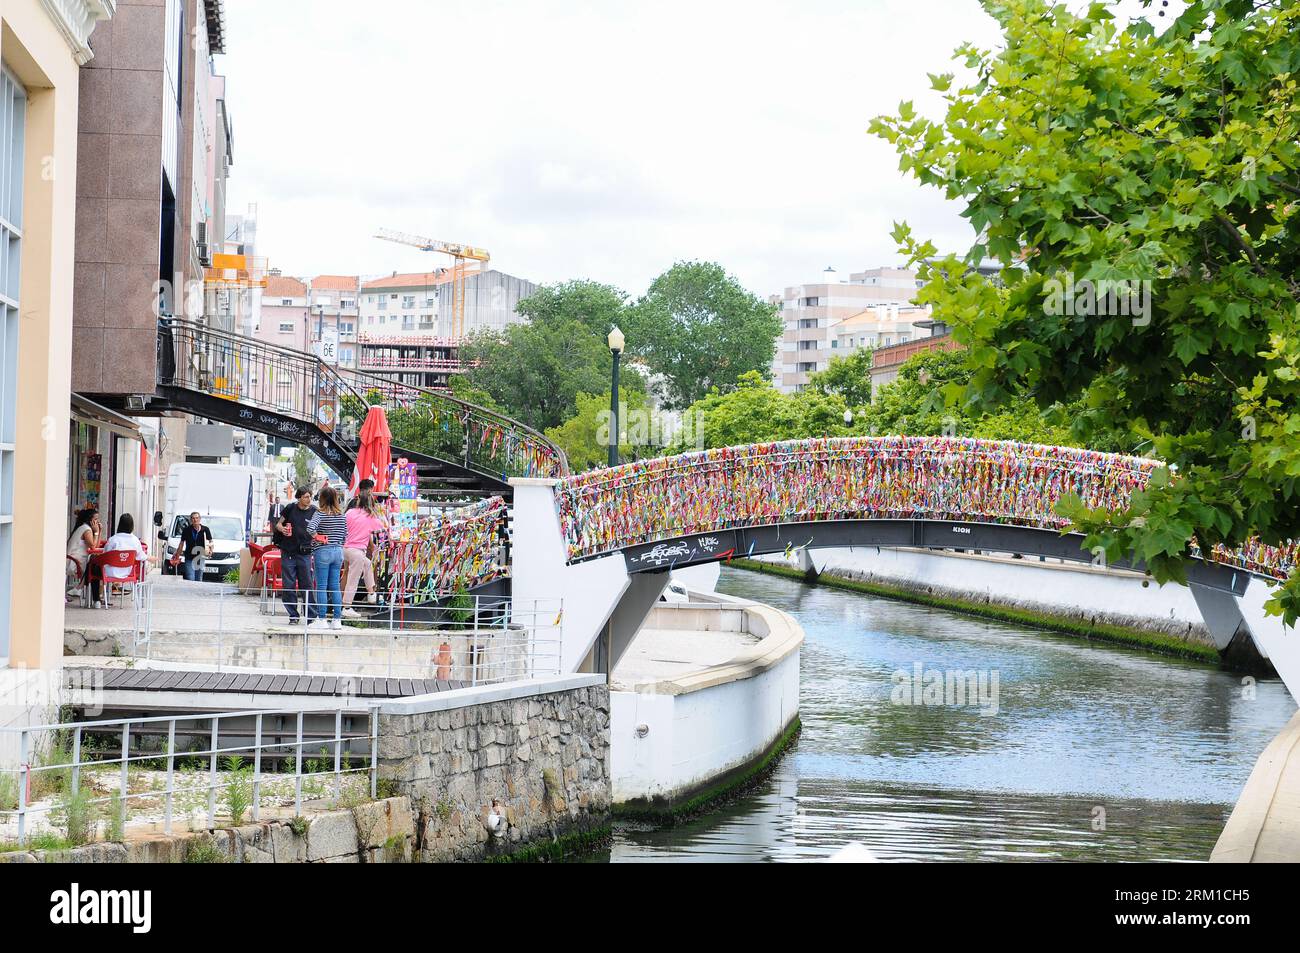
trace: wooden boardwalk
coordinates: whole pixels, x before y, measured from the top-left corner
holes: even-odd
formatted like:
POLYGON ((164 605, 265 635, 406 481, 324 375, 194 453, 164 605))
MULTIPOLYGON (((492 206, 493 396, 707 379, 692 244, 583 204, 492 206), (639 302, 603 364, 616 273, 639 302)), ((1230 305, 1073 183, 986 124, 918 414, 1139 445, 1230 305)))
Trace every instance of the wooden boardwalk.
MULTIPOLYGON (((277 674, 157 669, 105 669, 102 687, 107 690, 257 694, 271 694, 301 696, 343 696, 369 698, 396 698, 420 695, 469 687, 467 681, 307 674, 277 674)), ((87 671, 83 669, 68 669, 72 671, 87 671)))

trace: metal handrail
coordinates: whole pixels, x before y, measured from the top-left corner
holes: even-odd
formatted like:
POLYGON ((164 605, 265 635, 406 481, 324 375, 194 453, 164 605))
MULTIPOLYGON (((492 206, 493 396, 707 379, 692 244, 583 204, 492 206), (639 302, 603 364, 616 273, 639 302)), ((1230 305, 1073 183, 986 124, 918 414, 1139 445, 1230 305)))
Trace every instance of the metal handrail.
POLYGON ((563 451, 539 432, 511 418, 444 393, 361 371, 339 370, 308 353, 184 319, 163 319, 160 323, 158 384, 194 390, 311 422, 344 445, 354 445, 361 417, 373 401, 397 416, 393 444, 410 452, 453 461, 466 469, 498 479, 511 475, 563 476, 570 471, 563 451), (332 419, 321 420, 320 409, 337 406, 340 412, 332 419), (408 419, 400 414, 413 411, 419 416, 408 419), (455 445, 456 457, 447 455, 455 445))

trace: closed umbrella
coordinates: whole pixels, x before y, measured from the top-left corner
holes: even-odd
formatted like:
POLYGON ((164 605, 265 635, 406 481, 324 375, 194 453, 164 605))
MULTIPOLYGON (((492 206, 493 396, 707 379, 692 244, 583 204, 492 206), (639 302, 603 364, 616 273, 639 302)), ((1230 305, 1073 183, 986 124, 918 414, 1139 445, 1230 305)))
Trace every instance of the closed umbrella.
POLYGON ((374 480, 376 493, 383 493, 387 488, 391 451, 391 433, 383 407, 371 406, 360 432, 360 445, 350 487, 350 494, 355 495, 362 479, 374 480))

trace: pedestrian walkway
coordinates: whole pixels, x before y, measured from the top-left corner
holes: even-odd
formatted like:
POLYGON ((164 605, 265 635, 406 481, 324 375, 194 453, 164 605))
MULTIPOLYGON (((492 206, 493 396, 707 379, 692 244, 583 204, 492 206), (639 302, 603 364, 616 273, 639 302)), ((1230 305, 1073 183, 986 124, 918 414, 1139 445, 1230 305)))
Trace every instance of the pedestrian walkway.
POLYGON ((1300 712, 1298 712, 1261 754, 1211 855, 1211 862, 1248 863, 1300 862, 1300 712))

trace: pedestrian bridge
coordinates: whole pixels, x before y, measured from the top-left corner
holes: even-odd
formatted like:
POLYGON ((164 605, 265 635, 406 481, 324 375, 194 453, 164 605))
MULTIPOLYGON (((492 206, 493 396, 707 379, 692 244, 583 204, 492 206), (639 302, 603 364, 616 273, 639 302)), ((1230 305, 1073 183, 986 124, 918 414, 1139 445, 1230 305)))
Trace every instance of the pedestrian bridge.
MULTIPOLYGON (((962 438, 926 437, 850 437, 781 442, 682 454, 556 479, 515 479, 513 585, 515 597, 564 599, 564 671, 615 664, 666 584, 670 570, 740 557, 858 546, 948 548, 1008 552, 1089 562, 1096 559, 1056 510, 1061 499, 1074 494, 1090 506, 1123 509, 1161 466, 1156 460, 1082 450, 962 438)), ((1282 673, 1277 657, 1255 630, 1266 626, 1253 609, 1243 618, 1243 600, 1252 607, 1269 583, 1285 578, 1295 565, 1296 549, 1254 545, 1202 554, 1192 541, 1191 589, 1221 651, 1236 638, 1251 638, 1282 673)))

